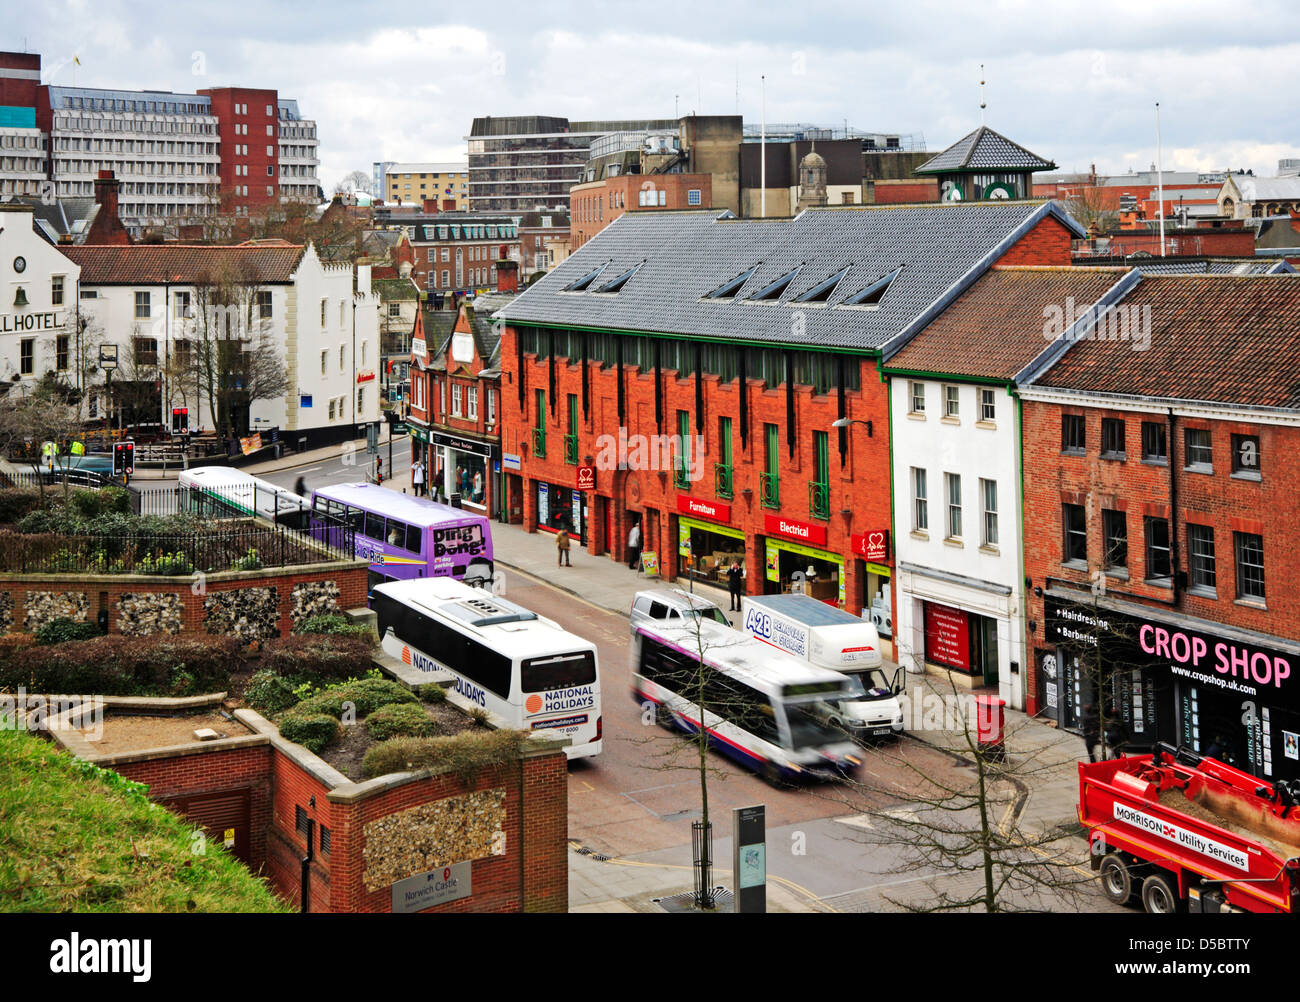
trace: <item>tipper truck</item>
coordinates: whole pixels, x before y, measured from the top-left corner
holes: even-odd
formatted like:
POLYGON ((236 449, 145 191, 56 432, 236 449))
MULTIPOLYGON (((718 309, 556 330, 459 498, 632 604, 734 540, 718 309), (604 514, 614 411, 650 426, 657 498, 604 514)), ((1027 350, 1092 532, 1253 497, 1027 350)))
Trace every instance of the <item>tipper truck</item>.
POLYGON ((1103 893, 1116 904, 1140 902, 1147 912, 1294 912, 1300 905, 1300 781, 1266 782, 1224 763, 1161 743, 1150 754, 1079 764, 1079 821, 1087 829, 1093 869, 1099 871, 1103 893))

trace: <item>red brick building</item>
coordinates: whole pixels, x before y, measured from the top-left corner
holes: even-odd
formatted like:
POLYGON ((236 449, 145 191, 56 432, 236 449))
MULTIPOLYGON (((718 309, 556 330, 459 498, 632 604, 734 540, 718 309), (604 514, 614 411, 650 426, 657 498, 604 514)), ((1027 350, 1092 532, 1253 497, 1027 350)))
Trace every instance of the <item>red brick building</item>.
POLYGON ((498 261, 507 260, 518 266, 522 259, 519 231, 514 217, 470 212, 454 212, 401 220, 410 238, 413 255, 412 276, 419 287, 441 302, 442 298, 469 295, 477 290, 494 291, 498 289, 498 261))
POLYGON ((1295 360, 1300 344, 1300 276, 1146 276, 1115 307, 1127 311, 1128 336, 1090 336, 1076 342, 1034 385, 1022 388, 1028 640, 1033 653, 1027 690, 1030 712, 1044 712, 1073 729, 1087 703, 1111 707, 1136 748, 1161 740, 1212 753, 1268 780, 1300 776, 1300 632, 1300 599, 1287 578, 1298 557, 1290 528, 1300 520, 1300 399, 1296 396, 1295 360))
POLYGON ((279 157, 278 97, 276 90, 228 87, 203 90, 196 92, 209 98, 213 115, 217 117, 220 148, 221 199, 223 211, 238 215, 256 213, 280 204, 278 171, 279 157))
POLYGON ((572 249, 576 250, 625 212, 640 211, 666 211, 712 207, 712 174, 667 173, 654 175, 626 174, 575 185, 570 191, 572 249))
POLYGON ((858 613, 880 595, 892 576, 892 555, 866 549, 866 537, 891 524, 887 390, 877 368, 882 348, 911 335, 996 262, 1064 265, 1078 228, 1054 204, 1006 203, 811 210, 790 221, 746 221, 704 213, 629 213, 502 310, 502 455, 511 496, 522 498, 522 522, 531 531, 566 524, 590 552, 624 559, 630 525, 642 522, 643 549, 656 556, 660 575, 672 580, 690 563, 698 576, 711 579, 732 556, 744 559, 750 593, 779 592, 812 570, 812 592, 858 613))

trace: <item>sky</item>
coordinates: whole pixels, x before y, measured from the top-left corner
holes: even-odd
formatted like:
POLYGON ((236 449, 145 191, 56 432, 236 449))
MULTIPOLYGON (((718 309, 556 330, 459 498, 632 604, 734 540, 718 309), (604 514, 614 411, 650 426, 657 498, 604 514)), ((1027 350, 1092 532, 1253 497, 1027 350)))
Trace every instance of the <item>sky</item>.
POLYGON ((1149 168, 1156 158, 1156 105, 1159 101, 1165 170, 1247 169, 1271 177, 1282 157, 1300 157, 1295 69, 1300 66, 1300 3, 1278 2, 999 0, 971 5, 912 0, 882 4, 726 0, 623 5, 566 2, 442 4, 223 0, 160 5, 107 0, 47 0, 8 12, 5 48, 42 53, 44 83, 185 92, 225 85, 274 88, 318 124, 320 176, 326 194, 350 170, 370 171, 373 161, 463 161, 473 117, 536 114, 582 119, 671 118, 675 113, 742 114, 747 125, 765 114, 769 123, 801 122, 923 137, 926 149, 938 152, 979 126, 982 63, 986 124, 1066 170, 1120 173, 1149 168))

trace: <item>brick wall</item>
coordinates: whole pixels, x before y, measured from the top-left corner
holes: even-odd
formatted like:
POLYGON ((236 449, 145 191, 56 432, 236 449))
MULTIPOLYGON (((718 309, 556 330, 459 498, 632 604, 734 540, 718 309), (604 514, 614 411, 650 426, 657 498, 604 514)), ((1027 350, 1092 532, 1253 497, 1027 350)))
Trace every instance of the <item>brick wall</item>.
POLYGON ((875 204, 905 204, 938 202, 938 183, 936 179, 907 179, 905 180, 876 180, 873 184, 875 204))
MULTIPOLYGON (((1086 588, 1103 560, 1103 509, 1126 512, 1129 579, 1108 573, 1108 591, 1127 600, 1277 637, 1300 636, 1300 600, 1285 577, 1300 558, 1300 546, 1285 528, 1300 522, 1300 463, 1295 459, 1300 429, 1240 421, 1176 417, 1170 447, 1178 508, 1171 510, 1170 466, 1142 462, 1141 422, 1167 423, 1166 415, 1025 401, 1023 415, 1026 574, 1036 587, 1046 588, 1048 576, 1086 588), (1174 607, 1174 589, 1146 583, 1144 517, 1169 518, 1176 551, 1176 568, 1189 570, 1187 523, 1210 526, 1214 531, 1217 599, 1181 592, 1174 607), (1237 601, 1234 532, 1247 532, 1263 536, 1267 607, 1237 601), (1064 567, 1063 503, 1084 505, 1088 540, 1088 570, 1064 567), (1262 480, 1256 481, 1232 477, 1232 434, 1259 436, 1262 480), (1213 474, 1187 471, 1184 430, 1200 427, 1211 431, 1213 474), (1124 419, 1127 461, 1100 459, 1101 423, 1104 418, 1124 419), (1083 457, 1062 454, 1062 414, 1084 414, 1087 446, 1083 457)), ((1044 599, 1029 592, 1027 618, 1038 627, 1027 637, 1032 648, 1044 649, 1044 599)), ((1037 658, 1032 657, 1027 692, 1030 713, 1040 710, 1037 658)))
POLYGON ((1045 219, 1019 240, 996 262, 1000 265, 1012 265, 1067 266, 1071 264, 1071 244, 1074 234, 1055 218, 1050 217, 1045 219))

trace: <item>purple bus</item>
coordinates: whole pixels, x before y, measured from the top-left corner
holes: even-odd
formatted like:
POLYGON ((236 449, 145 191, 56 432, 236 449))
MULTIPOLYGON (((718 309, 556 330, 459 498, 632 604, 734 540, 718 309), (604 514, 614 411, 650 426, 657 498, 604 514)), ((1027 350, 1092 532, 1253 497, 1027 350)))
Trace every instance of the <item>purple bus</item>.
POLYGON ((356 557, 370 560, 369 587, 388 581, 430 577, 451 577, 489 588, 493 573, 493 550, 488 518, 436 502, 399 493, 375 484, 359 482, 333 485, 315 490, 312 495, 312 509, 342 519, 352 530, 356 557))

